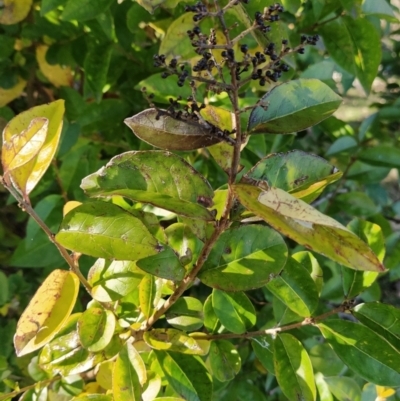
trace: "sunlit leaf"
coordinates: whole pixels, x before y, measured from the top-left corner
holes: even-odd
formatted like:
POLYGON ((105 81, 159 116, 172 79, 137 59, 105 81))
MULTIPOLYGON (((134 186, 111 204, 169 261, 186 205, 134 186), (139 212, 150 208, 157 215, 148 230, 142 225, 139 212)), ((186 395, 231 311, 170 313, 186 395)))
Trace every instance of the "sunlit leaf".
POLYGON ((15 24, 25 19, 29 12, 31 8, 32 4, 32 0, 3 0, 1 5, 0 14, 0 24, 9 25, 15 24))
POLYGON ((213 342, 212 340, 210 349, 209 360, 210 366, 214 377, 215 377, 221 382, 229 381, 233 379, 240 370, 241 366, 241 361, 240 356, 235 347, 231 342, 224 340, 218 340, 213 342))
POLYGON ((311 206, 278 188, 272 188, 267 191, 263 191, 258 188, 247 185, 235 185, 234 190, 240 201, 246 208, 261 217, 273 227, 302 245, 346 266, 356 270, 385 271, 383 266, 368 245, 345 227, 335 220, 321 213, 311 206))
POLYGON ((18 357, 34 351, 51 341, 69 317, 72 310, 75 304, 79 289, 79 281, 77 277, 74 273, 62 270, 54 270, 46 279, 34 295, 29 304, 19 319, 14 339, 14 344, 18 357))
POLYGON ((175 328, 188 332, 197 330, 203 326, 203 305, 200 300, 193 297, 180 297, 175 304, 166 312, 166 318, 169 324, 175 328))
POLYGON ((0 87, 0 107, 3 107, 15 99, 20 96, 25 87, 27 83, 28 82, 20 77, 18 77, 18 81, 16 85, 9 89, 5 89, 0 87))
POLYGON ((254 108, 249 117, 248 130, 254 133, 289 133, 301 131, 318 123, 333 114, 337 109, 342 101, 340 97, 325 84, 317 79, 300 79, 290 81, 276 86, 260 99, 260 105, 254 108))

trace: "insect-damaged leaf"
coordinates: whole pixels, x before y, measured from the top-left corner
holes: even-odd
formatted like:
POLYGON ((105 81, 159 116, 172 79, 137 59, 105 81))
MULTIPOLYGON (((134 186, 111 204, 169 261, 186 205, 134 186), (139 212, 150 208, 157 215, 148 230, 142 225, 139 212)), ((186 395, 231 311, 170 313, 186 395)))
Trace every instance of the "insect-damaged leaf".
POLYGON ((248 185, 239 184, 234 186, 234 191, 240 202, 249 210, 262 218, 269 224, 277 230, 310 249, 323 255, 339 263, 356 270, 375 271, 385 271, 384 267, 367 244, 345 227, 335 220, 321 213, 313 207, 278 188, 272 188, 267 191, 248 185))
POLYGON ((301 199, 308 203, 312 202, 316 198, 320 195, 327 185, 339 179, 342 174, 337 168, 321 157, 298 150, 294 150, 286 153, 281 153, 271 154, 261 160, 248 172, 242 177, 242 182, 246 183, 246 179, 261 181, 260 188, 263 184, 266 190, 270 187, 276 187, 284 190, 290 193, 297 198, 301 199))
POLYGON ((137 260, 158 253, 162 247, 158 242, 150 233, 144 224, 138 219, 123 209, 113 204, 104 202, 91 202, 77 207, 66 215, 56 236, 56 240, 63 246, 68 249, 95 257, 120 260, 137 260))
POLYGON ((267 133, 282 134, 296 132, 303 130, 316 124, 333 114, 337 109, 342 101, 340 97, 325 84, 317 79, 298 79, 275 86, 271 91, 264 95, 260 101, 260 106, 255 107, 250 115, 248 125, 248 130, 254 133, 267 133))
MULTIPOLYGON (((21 135, 21 133, 26 132, 26 139, 30 136, 29 132, 38 122, 32 124, 32 120, 41 119, 48 119, 48 125, 44 142, 40 147, 38 142, 34 150, 21 162, 16 162, 19 167, 12 170, 11 177, 13 186, 23 195, 28 195, 33 189, 46 171, 50 164, 56 151, 59 141, 63 122, 62 120, 64 112, 64 100, 58 100, 49 104, 34 107, 16 116, 8 123, 3 132, 3 143, 8 144, 13 143, 16 137, 21 135)), ((37 133, 40 138, 39 142, 43 141, 42 135, 45 133, 44 132, 37 133)))
POLYGON ((205 284, 211 287, 228 291, 243 291, 264 286, 271 278, 271 274, 278 274, 286 262, 287 258, 287 247, 282 237, 276 232, 268 227, 249 225, 235 229, 231 229, 224 232, 219 238, 213 247, 208 258, 199 274, 200 280, 205 284))
POLYGON ((175 119, 167 115, 160 115, 157 120, 158 112, 156 109, 147 109, 138 114, 124 120, 125 124, 128 125, 137 137, 153 146, 163 149, 170 150, 179 150, 183 151, 196 149, 209 146, 220 142, 222 140, 215 136, 211 136, 209 131, 200 125, 186 121, 175 119))
POLYGON ((74 273, 57 269, 50 274, 39 288, 35 294, 19 320, 14 338, 14 343, 17 355, 22 356, 38 349, 50 341, 55 336, 69 316, 75 304, 79 289, 79 281, 77 277, 74 273))
POLYGON ((91 197, 106 197, 112 195, 119 195, 138 202, 148 203, 184 216, 207 220, 213 220, 213 215, 205 208, 212 205, 213 190, 207 181, 180 157, 169 152, 159 151, 149 151, 137 152, 133 151, 124 153, 113 158, 106 166, 102 167, 99 171, 88 176, 82 180, 81 188, 91 197))

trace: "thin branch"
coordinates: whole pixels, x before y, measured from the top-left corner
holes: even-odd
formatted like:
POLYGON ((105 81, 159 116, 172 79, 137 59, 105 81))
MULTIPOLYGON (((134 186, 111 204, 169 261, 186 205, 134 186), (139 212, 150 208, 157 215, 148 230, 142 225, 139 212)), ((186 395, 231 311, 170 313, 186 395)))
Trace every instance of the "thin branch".
POLYGON ((54 234, 35 211, 31 205, 28 199, 26 199, 22 196, 9 184, 5 178, 1 177, 1 180, 4 186, 12 195, 19 203, 20 207, 31 216, 42 229, 46 234, 51 242, 56 246, 61 255, 65 260, 69 266, 71 271, 75 273, 78 277, 80 281, 85 288, 90 294, 91 290, 91 286, 81 272, 80 272, 78 264, 75 260, 62 245, 57 242, 54 234))
POLYGON ((31 385, 25 387, 0 396, 0 401, 7 400, 17 396, 22 393, 23 393, 32 389, 36 389, 40 388, 45 387, 53 383, 62 379, 61 375, 53 377, 53 378, 37 382, 31 385))
POLYGON ((241 334, 230 333, 216 334, 209 334, 211 335, 204 334, 192 335, 191 337, 195 339, 210 340, 230 339, 237 338, 241 338, 241 339, 257 337, 265 335, 274 335, 278 333, 309 325, 313 325, 317 322, 325 319, 328 317, 348 310, 348 304, 344 304, 336 308, 319 316, 312 318, 307 318, 300 322, 294 323, 280 327, 272 328, 264 330, 260 330, 252 332, 248 332, 241 334))

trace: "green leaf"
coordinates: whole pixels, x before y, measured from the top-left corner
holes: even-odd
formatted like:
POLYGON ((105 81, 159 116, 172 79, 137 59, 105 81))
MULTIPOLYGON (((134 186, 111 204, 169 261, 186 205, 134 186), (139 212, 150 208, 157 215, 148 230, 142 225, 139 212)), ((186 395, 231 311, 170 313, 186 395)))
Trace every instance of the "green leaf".
POLYGON ((79 278, 72 272, 57 269, 50 274, 36 292, 29 304, 22 314, 18 322, 16 332, 14 338, 14 344, 17 356, 23 356, 40 348, 51 341, 60 330, 69 317, 75 304, 76 299, 79 291, 79 278))
POLYGON ((196 340, 189 336, 185 333, 179 330, 173 329, 152 329, 152 330, 145 332, 143 336, 144 341, 152 348, 156 350, 167 350, 173 352, 177 352, 185 354, 198 355, 204 355, 205 353, 196 340))
POLYGON ((154 275, 146 274, 143 278, 140 284, 139 289, 139 295, 140 307, 143 314, 148 319, 152 314, 158 302, 157 292, 156 281, 154 275))
POLYGON ((276 378, 284 394, 291 400, 316 401, 316 389, 314 379, 314 375, 310 359, 307 352, 299 341, 290 334, 284 333, 277 336, 274 342, 274 362, 276 378))
POLYGON ((143 152, 127 152, 113 158, 105 167, 83 179, 81 187, 89 196, 107 197, 111 195, 120 195, 138 202, 148 203, 175 213, 199 219, 213 220, 213 215, 205 208, 212 205, 213 192, 208 182, 180 157, 169 152, 159 151, 145 151, 143 152))
POLYGON ((181 330, 188 332, 193 331, 200 329, 203 325, 203 304, 197 299, 193 297, 181 297, 172 306, 166 313, 166 318, 169 324, 175 328, 181 330))
POLYGON ((318 305, 319 299, 317 287, 306 268, 292 258, 289 257, 282 272, 267 283, 267 287, 270 292, 278 298, 293 311, 297 314, 304 317, 310 317, 318 305))
POLYGON ((76 314, 71 316, 67 323, 58 334, 58 336, 48 344, 46 344, 40 354, 39 360, 39 364, 41 368, 51 375, 61 374, 65 376, 82 373, 92 368, 102 361, 105 357, 103 353, 92 353, 81 346, 78 334, 76 330, 76 325, 80 314, 76 314))
POLYGON ((137 266, 141 269, 149 273, 158 277, 167 279, 168 280, 179 281, 183 279, 186 271, 183 266, 182 266, 178 257, 173 250, 169 247, 165 247, 160 253, 143 258, 137 261, 137 266))
POLYGON ((320 372, 325 376, 333 376, 338 375, 344 370, 345 366, 339 357, 335 353, 328 343, 324 343, 313 346, 309 351, 309 354, 314 370, 320 372))
POLYGON ((397 361, 400 360, 400 352, 396 350, 383 338, 369 328, 359 324, 343 320, 333 319, 317 324, 323 335, 339 357, 357 374, 369 382, 384 386, 397 386, 400 382, 400 367, 397 361))
MULTIPOLYGON (((8 144, 14 144, 19 143, 18 148, 21 150, 17 153, 25 152, 23 159, 19 157, 15 160, 14 164, 21 167, 15 169, 10 172, 12 184, 23 196, 27 196, 34 188, 47 170, 56 152, 61 134, 64 111, 64 100, 58 100, 51 103, 34 107, 26 111, 21 113, 12 119, 3 130, 3 147, 7 149, 8 144), (23 146, 24 137, 30 139, 35 135, 35 146, 23 146), (44 142, 43 141, 41 128, 45 129, 46 126, 46 134, 44 142), (44 120, 48 120, 48 127, 44 124, 44 120), (32 126, 32 120, 35 120, 32 126)), ((4 169, 7 170, 7 162, 4 166, 4 158, 9 158, 7 151, 2 157, 4 169)), ((4 180, 9 181, 7 171, 5 172, 4 180)))
POLYGON ((228 293, 220 290, 214 289, 212 295, 212 303, 215 314, 224 326, 230 331, 237 334, 242 334, 255 325, 256 321, 256 316, 254 307, 244 292, 228 293))
MULTIPOLYGON (((355 219, 349 223, 348 228, 368 244, 377 256, 380 261, 383 261, 385 253, 385 242, 381 227, 376 224, 358 219, 355 219)), ((355 271, 343 268, 342 273, 343 288, 347 299, 353 298, 368 288, 374 283, 378 276, 378 272, 363 272, 355 271)))
POLYGON ((371 15, 376 16, 387 21, 396 23, 399 21, 396 17, 392 8, 388 2, 384 0, 364 0, 362 6, 362 12, 366 15, 371 15))
POLYGON ((320 31, 323 36, 325 45, 330 55, 340 66, 351 74, 355 75, 360 81, 365 91, 369 93, 372 83, 376 76, 382 55, 380 41, 380 36, 372 23, 365 18, 360 18, 342 17, 326 23, 322 26, 320 31))
POLYGON ((243 291, 255 288, 259 288, 266 284, 270 279, 270 275, 279 273, 286 262, 287 256, 287 248, 282 238, 279 234, 265 226, 248 225, 235 229, 231 229, 226 231, 219 237, 202 268, 199 275, 200 280, 205 284, 212 287, 228 291, 243 291))
POLYGON ((277 188, 271 188, 268 192, 252 186, 239 184, 234 186, 235 193, 241 203, 249 210, 261 217, 274 228, 306 247, 346 266, 357 270, 384 271, 384 267, 369 247, 364 242, 345 227, 333 219, 323 214, 304 202, 277 188))
POLYGON ((155 351, 155 354, 165 376, 171 386, 180 396, 186 400, 195 401, 211 401, 212 397, 212 380, 203 362, 200 358, 193 355, 186 355, 178 353, 168 353, 164 351, 155 351))
POLYGON ((261 98, 260 103, 261 105, 254 108, 249 116, 248 130, 254 133, 278 133, 282 134, 296 132, 303 130, 316 124, 333 114, 337 109, 342 101, 340 97, 325 84, 316 79, 300 79, 287 82, 276 86, 261 98))
POLYGON ((87 394, 83 396, 74 397, 71 401, 113 401, 113 397, 111 395, 101 394, 97 394, 93 393, 91 394, 87 394))
POLYGON ((358 154, 358 158, 363 161, 369 164, 376 166, 380 166, 394 168, 400 168, 400 151, 397 147, 385 145, 378 145, 378 146, 367 148, 363 150, 358 154))
POLYGON ((224 340, 211 341, 209 357, 209 361, 211 369, 213 376, 217 378, 221 382, 229 381, 233 379, 239 372, 241 367, 241 359, 239 354, 235 346, 231 342, 224 340))
POLYGON ((273 356, 274 355, 273 348, 273 341, 271 337, 267 335, 263 336, 255 337, 251 339, 251 344, 256 356, 261 363, 271 374, 275 375, 274 361, 273 356))
POLYGON ((103 90, 107 82, 107 76, 113 48, 113 43, 99 43, 96 41, 89 41, 88 45, 88 49, 86 54, 83 68, 85 73, 84 78, 84 92, 85 98, 94 97, 97 103, 100 102, 103 94, 103 90))
POLYGON ((352 311, 352 313, 360 322, 374 331, 387 341, 400 352, 400 309, 397 308, 391 305, 384 304, 377 302, 373 302, 369 303, 358 304, 352 311))
POLYGON ((84 21, 89 20, 94 18, 98 15, 102 13, 112 4, 113 0, 68 0, 61 17, 64 21, 70 21, 74 20, 79 21, 84 21))
POLYGON ((355 138, 351 136, 345 135, 346 136, 342 136, 334 141, 325 154, 325 156, 331 156, 340 153, 342 153, 350 151, 354 151, 358 146, 358 144, 355 138))
POLYGON ((63 246, 74 251, 96 257, 121 260, 138 260, 147 256, 155 254, 160 250, 160 246, 141 221, 119 207, 110 203, 102 202, 93 202, 81 205, 74 209, 66 215, 56 236, 56 240, 63 246))
POLYGON ((125 124, 129 127, 138 138, 149 144, 161 149, 170 150, 179 150, 183 151, 192 150, 209 146, 221 142, 221 138, 211 135, 209 130, 198 124, 182 120, 178 120, 163 114, 159 116, 159 112, 155 109, 147 109, 131 117, 124 120, 125 124))
POLYGON ((216 333, 219 329, 221 326, 221 324, 216 314, 212 305, 212 294, 210 294, 207 298, 204 304, 203 312, 204 314, 204 325, 208 331, 208 332, 212 333, 216 333))
POLYGON ((41 4, 40 5, 40 12, 41 16, 42 16, 53 10, 58 7, 65 4, 68 1, 66 0, 42 0, 41 4))
POLYGON ((94 299, 100 302, 113 302, 127 295, 136 289, 140 283, 144 275, 143 271, 137 267, 135 262, 127 261, 107 261, 104 259, 98 259, 88 272, 88 282, 92 287, 91 294, 94 299))
POLYGON ((292 255, 293 260, 294 259, 307 269, 315 283, 319 295, 321 292, 322 288, 324 284, 323 275, 323 271, 317 260, 311 252, 306 251, 302 251, 296 253, 292 255))
POLYGON ((329 389, 329 387, 325 380, 325 377, 319 372, 318 371, 315 375, 315 380, 320 399, 320 401, 334 401, 333 395, 332 394, 329 389))
POLYGON ((354 379, 347 377, 325 377, 324 379, 333 395, 340 401, 361 401, 361 391, 360 387, 354 379))
POLYGON ((140 367, 137 366, 138 356, 137 352, 131 344, 127 343, 125 347, 120 351, 114 366, 112 377, 113 377, 112 384, 113 396, 115 401, 137 401, 141 400, 142 389, 139 377, 139 371, 140 367))
POLYGON ((276 187, 284 190, 290 193, 297 198, 301 199, 309 203, 318 197, 327 185, 339 179, 342 174, 337 168, 321 157, 298 150, 294 150, 286 153, 281 153, 271 154, 262 159, 250 170, 243 176, 242 181, 245 183, 247 179, 256 180, 259 186, 264 185, 266 189, 270 187, 276 187))
POLYGON ((89 351, 96 352, 103 350, 110 342, 114 334, 116 326, 116 318, 112 311, 96 307, 94 307, 86 310, 80 317, 78 321, 77 328, 79 335, 80 341, 83 347, 88 349, 89 351))

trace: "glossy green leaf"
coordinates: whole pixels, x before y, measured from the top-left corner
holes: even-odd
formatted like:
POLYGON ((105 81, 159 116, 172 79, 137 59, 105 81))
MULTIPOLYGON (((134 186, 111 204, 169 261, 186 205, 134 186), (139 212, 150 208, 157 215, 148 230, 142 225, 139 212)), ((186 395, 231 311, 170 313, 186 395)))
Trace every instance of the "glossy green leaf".
MULTIPOLYGON (((358 219, 354 219, 349 223, 348 228, 368 244, 382 263, 385 255, 385 242, 381 227, 376 224, 358 219)), ((371 286, 376 280, 378 276, 378 272, 361 272, 342 268, 342 275, 343 289, 346 296, 349 299, 353 298, 371 286)))
POLYGON ((395 167, 400 168, 400 150, 396 147, 384 145, 378 145, 378 146, 367 148, 361 151, 358 156, 359 159, 369 164, 376 166, 390 167, 391 168, 395 167))
POLYGON ((63 12, 61 18, 66 21, 70 21, 74 20, 79 21, 84 21, 92 19, 106 10, 111 4, 113 0, 95 0, 97 1, 89 0, 68 0, 63 12))
POLYGON ((322 343, 314 346, 309 350, 309 354, 314 370, 320 372, 325 376, 334 376, 339 374, 345 370, 345 366, 341 359, 337 356, 331 347, 326 343, 322 343))
POLYGON ((281 273, 272 278, 267 284, 268 290, 277 297, 294 312, 299 315, 305 317, 310 317, 318 305, 319 299, 317 287, 306 268, 292 258, 289 257, 281 273))
POLYGON ((197 342, 196 340, 190 337, 182 331, 174 329, 152 329, 152 330, 145 332, 143 336, 144 341, 152 348, 156 350, 165 350, 187 354, 196 355, 204 355, 204 351, 197 342))
POLYGON ((273 339, 269 336, 265 336, 255 337, 251 339, 251 344, 255 354, 258 359, 264 367, 270 372, 275 375, 274 361, 273 357, 274 353, 273 348, 273 339))
POLYGON ((136 266, 136 262, 126 261, 107 261, 104 259, 98 259, 89 271, 88 278, 89 283, 92 287, 91 294, 96 301, 103 302, 112 302, 123 297, 136 289, 144 276, 144 272, 136 266))
POLYGON ((337 168, 321 157, 298 150, 294 150, 286 153, 277 153, 268 155, 259 162, 243 176, 242 181, 251 180, 257 181, 259 186, 263 186, 266 190, 270 187, 276 187, 282 189, 296 197, 310 203, 321 194, 327 185, 339 179, 342 174, 337 168))
POLYGON ((310 273, 311 277, 315 283, 319 295, 320 294, 324 283, 323 275, 323 271, 317 260, 314 255, 310 252, 306 251, 297 252, 291 257, 301 264, 310 273))
POLYGON ((185 121, 175 119, 167 115, 161 115, 157 120, 158 112, 156 109, 147 109, 131 117, 124 120, 125 124, 129 127, 138 138, 158 148, 168 150, 192 150, 212 145, 221 142, 221 139, 216 136, 211 136, 209 131, 200 125, 185 121))
POLYGON ((248 130, 254 133, 268 133, 283 134, 301 131, 318 123, 333 114, 337 109, 342 101, 340 97, 321 81, 314 79, 300 79, 287 82, 276 86, 263 96, 260 102, 261 105, 254 108, 249 116, 248 130))
POLYGON ((241 292, 229 293, 214 288, 212 295, 212 303, 215 314, 224 326, 230 331, 237 334, 242 334, 252 327, 253 327, 256 322, 256 316, 254 307, 245 293, 241 292))
MULTIPOLYGON (((13 170, 11 174, 12 185, 23 195, 27 195, 33 190, 48 168, 54 156, 57 149, 62 129, 64 109, 64 100, 58 100, 51 103, 34 107, 26 111, 21 113, 12 119, 3 130, 3 144, 7 145, 15 142, 15 138, 28 130, 33 120, 38 119, 48 119, 48 126, 44 143, 40 146, 40 150, 37 152, 39 146, 34 146, 34 150, 28 152, 28 156, 23 158, 24 163, 18 168, 13 170)), ((40 138, 39 143, 43 141, 40 138)), ((17 165, 21 162, 17 161, 17 165)), ((6 181, 8 180, 5 174, 6 181)))
POLYGON ((201 359, 193 355, 186 355, 179 353, 168 353, 164 351, 155 351, 155 354, 165 376, 168 382, 172 387, 183 399, 193 401, 211 401, 212 397, 212 381, 206 367, 201 359))
POLYGON ((127 152, 115 157, 104 167, 97 172, 86 177, 82 182, 81 187, 90 197, 107 197, 111 195, 120 195, 137 202, 147 203, 173 212, 182 215, 198 219, 213 220, 213 215, 205 208, 212 205, 213 192, 208 182, 180 157, 169 152, 159 151, 147 151, 143 152, 127 152))
POLYGON ((147 273, 143 278, 139 286, 139 295, 140 307, 143 314, 146 318, 150 317, 154 311, 157 301, 158 303, 157 295, 156 280, 154 276, 147 273))
POLYGON ((277 297, 273 297, 272 305, 273 309, 273 313, 275 320, 279 326, 282 326, 291 323, 299 322, 305 319, 294 312, 277 297))
POLYGON ((278 335, 274 342, 274 363, 276 378, 284 394, 291 400, 316 401, 316 390, 313 370, 310 359, 307 352, 299 341, 290 334, 284 333, 278 335))
POLYGON ((77 325, 80 341, 83 347, 88 349, 89 351, 96 352, 103 350, 110 342, 114 334, 116 326, 116 319, 114 314, 110 310, 106 310, 97 307, 93 307, 86 310, 80 317, 77 325))
POLYGON ((325 377, 319 372, 318 371, 315 375, 315 379, 316 385, 320 399, 320 401, 334 401, 333 395, 332 394, 329 389, 329 387, 325 380, 325 377))
POLYGON ((389 342, 393 347, 400 351, 400 309, 390 305, 377 302, 373 302, 369 303, 358 304, 352 311, 352 313, 359 321, 389 342))
POLYGON ((350 231, 335 220, 323 214, 304 202, 277 188, 271 188, 268 192, 252 186, 239 184, 234 187, 235 194, 246 208, 261 217, 274 228, 306 247, 346 266, 357 270, 378 271, 384 271, 385 269, 368 245, 350 231))
POLYGON ((356 139, 352 136, 345 135, 340 137, 334 141, 325 154, 325 156, 332 156, 341 153, 345 153, 345 152, 349 153, 354 152, 358 145, 356 139))
POLYGON ((351 74, 355 75, 360 81, 365 91, 369 93, 373 81, 377 73, 381 58, 380 36, 375 27, 370 21, 365 18, 342 17, 322 25, 320 32, 323 36, 325 46, 331 57, 343 68, 351 74))
POLYGON ((398 363, 400 356, 400 352, 396 350, 383 338, 369 328, 353 322, 343 320, 333 319, 317 324, 323 335, 339 357, 357 374, 369 382, 385 386, 397 386, 400 382, 400 366, 398 363))
POLYGON ((79 290, 79 280, 75 273, 57 269, 49 275, 38 289, 19 319, 14 337, 14 344, 17 356, 22 356, 38 349, 51 341, 60 330, 69 317, 75 304, 79 290))
POLYGON ((120 351, 114 366, 113 373, 112 387, 114 400, 117 401, 137 401, 141 400, 142 390, 138 370, 141 368, 137 366, 137 359, 138 355, 137 352, 131 344, 127 343, 125 347, 120 351))
POLYGON ((241 367, 241 359, 239 354, 235 347, 231 342, 224 340, 217 340, 211 342, 209 357, 209 362, 213 376, 217 378, 221 382, 229 381, 233 379, 239 372, 241 367))
POLYGON ((364 0, 362 6, 362 12, 366 15, 371 15, 376 16, 387 21, 396 23, 399 21, 396 17, 392 8, 388 2, 384 0, 364 0))
POLYGON ((361 401, 361 391, 360 387, 355 380, 349 377, 342 377, 336 376, 338 377, 325 377, 324 381, 325 380, 328 385, 331 392, 336 397, 338 401, 361 401))
POLYGON ((221 326, 221 324, 216 314, 215 313, 212 303, 212 294, 210 294, 207 298, 204 304, 203 312, 204 314, 204 325, 208 332, 213 333, 217 332, 221 326))
POLYGON ((39 358, 39 364, 41 368, 51 375, 61 374, 65 376, 82 373, 92 368, 105 359, 105 353, 92 353, 81 346, 78 333, 76 329, 77 321, 80 314, 76 314, 71 316, 67 323, 59 333, 54 340, 44 346, 39 358))
POLYGON ((193 331, 200 329, 203 325, 203 305, 200 300, 193 297, 181 297, 172 306, 166 313, 166 318, 169 324, 175 328, 188 332, 193 331))
POLYGON ((186 272, 184 268, 181 264, 179 258, 176 254, 171 248, 164 246, 162 251, 158 254, 149 256, 141 259, 136 262, 138 267, 143 270, 149 273, 158 277, 164 278, 169 280, 178 281, 182 280, 186 272))
POLYGON ((147 256, 156 254, 160 249, 160 244, 150 233, 140 220, 136 218, 121 208, 110 203, 102 202, 93 202, 81 205, 69 212, 64 218, 59 231, 56 236, 56 240, 63 246, 74 251, 96 257, 121 260, 138 260, 147 256))
POLYGON ((203 246, 203 242, 198 239, 188 225, 181 223, 174 223, 169 226, 165 229, 165 233, 167 237, 168 244, 179 256, 181 263, 185 266, 187 270, 190 270, 194 264, 195 264, 203 246))
POLYGON ((261 287, 267 283, 270 279, 270 275, 279 273, 286 262, 287 256, 287 247, 282 238, 279 234, 267 227, 262 226, 248 225, 235 229, 231 229, 226 231, 222 234, 214 245, 207 260, 204 264, 199 276, 200 280, 206 285, 223 290, 230 291, 243 291, 261 287))

